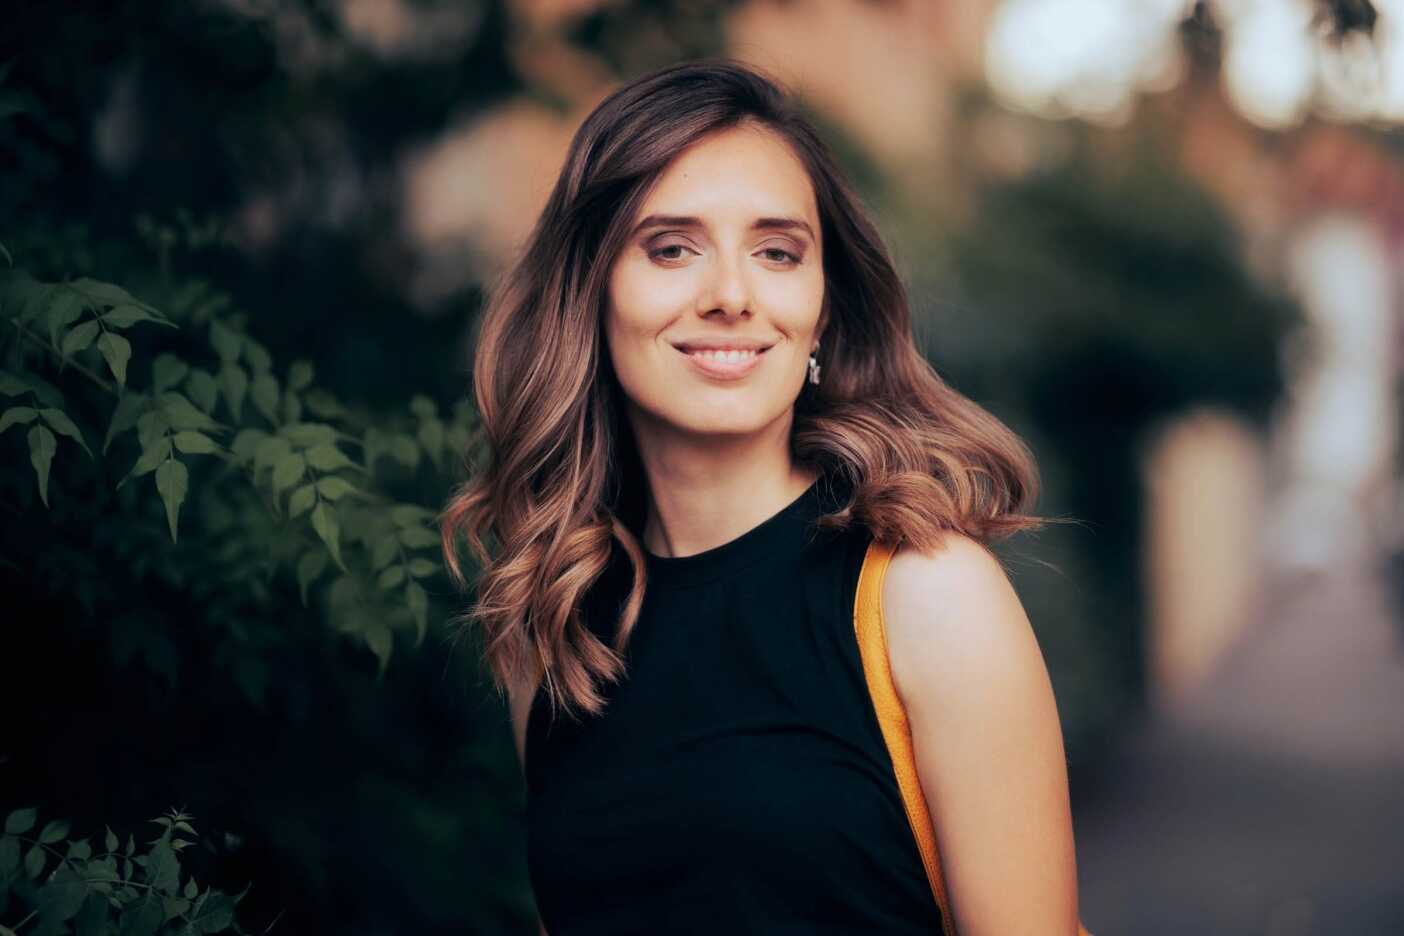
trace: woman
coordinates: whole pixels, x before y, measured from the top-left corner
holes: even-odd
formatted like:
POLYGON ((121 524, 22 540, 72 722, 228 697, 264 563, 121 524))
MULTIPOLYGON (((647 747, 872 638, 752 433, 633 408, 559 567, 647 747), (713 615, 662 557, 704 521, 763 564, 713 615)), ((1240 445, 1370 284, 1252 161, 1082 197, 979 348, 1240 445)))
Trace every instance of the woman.
POLYGON ((450 547, 461 533, 484 565, 470 619, 481 631, 486 662, 508 704, 526 779, 529 868, 544 928, 554 936, 601 933, 927 933, 940 921, 863 678, 851 617, 857 576, 869 540, 900 544, 882 589, 892 675, 910 718, 919 774, 937 835, 953 918, 962 936, 1078 933, 1075 863, 1061 731, 1046 668, 1025 613, 987 542, 1040 522, 1022 511, 1035 495, 1036 471, 1025 446, 999 421, 942 382, 914 347, 906 295, 878 234, 814 130, 772 80, 727 59, 671 66, 618 89, 584 121, 523 255, 489 297, 475 354, 474 385, 489 460, 446 507, 443 533, 455 580, 467 584, 450 547))

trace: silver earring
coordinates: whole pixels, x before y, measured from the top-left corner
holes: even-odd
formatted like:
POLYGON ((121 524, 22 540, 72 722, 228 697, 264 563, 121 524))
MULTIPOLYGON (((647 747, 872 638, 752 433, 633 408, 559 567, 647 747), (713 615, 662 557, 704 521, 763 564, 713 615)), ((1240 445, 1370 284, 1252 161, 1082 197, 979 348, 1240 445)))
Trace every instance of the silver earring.
POLYGON ((818 385, 820 381, 820 366, 816 358, 817 348, 816 353, 812 353, 809 357, 808 362, 808 379, 811 384, 818 385))

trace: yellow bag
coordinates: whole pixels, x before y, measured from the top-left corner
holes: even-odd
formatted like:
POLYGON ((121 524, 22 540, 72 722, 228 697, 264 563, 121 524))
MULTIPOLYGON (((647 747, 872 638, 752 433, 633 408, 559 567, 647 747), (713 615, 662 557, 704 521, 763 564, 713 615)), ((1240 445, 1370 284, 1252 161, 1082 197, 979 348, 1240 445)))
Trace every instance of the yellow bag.
MULTIPOLYGON (((874 540, 868 547, 858 581, 854 616, 855 628, 865 676, 885 741, 893 763, 896 777, 932 890, 941 912, 943 933, 947 936, 957 936, 951 915, 940 864, 933 827, 920 784, 907 717, 892 680, 882 615, 881 596, 886 570, 896 550, 895 546, 882 544, 874 540)), ((1092 936, 1081 924, 1078 936, 1092 936)))

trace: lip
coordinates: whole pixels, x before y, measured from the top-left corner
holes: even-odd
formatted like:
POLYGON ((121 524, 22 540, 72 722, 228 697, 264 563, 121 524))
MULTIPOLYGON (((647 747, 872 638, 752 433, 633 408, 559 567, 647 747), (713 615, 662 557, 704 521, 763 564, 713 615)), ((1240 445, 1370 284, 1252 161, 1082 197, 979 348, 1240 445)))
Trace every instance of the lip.
MULTIPOLYGON (((735 380, 745 377, 758 367, 764 358, 766 346, 759 346, 755 355, 748 360, 732 362, 710 359, 700 355, 690 354, 682 346, 674 345, 675 349, 683 356, 690 365, 703 375, 716 379, 727 380, 735 380)), ((748 350, 737 346, 736 350, 748 350)))
POLYGON ((673 342, 673 346, 685 352, 696 350, 749 350, 764 351, 773 346, 776 342, 744 337, 721 337, 712 339, 703 338, 673 342))

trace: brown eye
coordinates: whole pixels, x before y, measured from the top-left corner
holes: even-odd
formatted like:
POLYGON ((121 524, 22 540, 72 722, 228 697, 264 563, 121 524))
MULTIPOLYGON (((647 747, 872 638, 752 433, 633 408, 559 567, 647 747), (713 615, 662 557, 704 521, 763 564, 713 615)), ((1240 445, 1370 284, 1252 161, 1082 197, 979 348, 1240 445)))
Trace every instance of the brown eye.
POLYGON ((673 260, 674 259, 681 259, 681 253, 682 249, 681 245, 674 244, 665 246, 654 250, 651 255, 657 258, 673 260), (678 253, 669 253, 677 250, 678 253))
POLYGON ((781 248, 770 247, 763 249, 762 253, 769 255, 767 258, 777 262, 787 262, 793 264, 797 264, 801 261, 798 256, 781 248))

